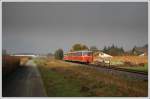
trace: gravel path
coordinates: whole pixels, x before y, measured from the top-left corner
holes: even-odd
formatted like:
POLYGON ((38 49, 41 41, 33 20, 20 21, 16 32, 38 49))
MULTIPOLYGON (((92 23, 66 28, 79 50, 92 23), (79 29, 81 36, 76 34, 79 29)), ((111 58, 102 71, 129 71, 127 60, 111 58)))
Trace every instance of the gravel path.
POLYGON ((21 66, 14 72, 8 77, 3 78, 2 85, 2 93, 3 97, 41 97, 39 96, 43 97, 47 95, 46 94, 40 74, 37 68, 35 62, 34 64, 33 60, 29 60, 26 64, 26 66, 21 66))

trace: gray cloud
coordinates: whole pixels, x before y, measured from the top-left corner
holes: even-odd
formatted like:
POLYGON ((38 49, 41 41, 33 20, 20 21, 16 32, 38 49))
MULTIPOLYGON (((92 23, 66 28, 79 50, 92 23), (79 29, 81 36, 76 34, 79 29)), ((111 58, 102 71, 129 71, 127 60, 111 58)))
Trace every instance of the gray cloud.
POLYGON ((112 2, 103 3, 105 2, 95 3, 45 3, 39 2, 41 3, 24 2, 20 3, 18 2, 14 3, 8 2, 3 2, 2 7, 2 21, 3 19, 2 26, 3 24, 2 31, 2 47, 8 51, 17 53, 28 52, 42 53, 53 52, 58 48, 62 48, 66 51, 75 43, 83 43, 89 46, 95 45, 101 49, 106 45, 107 46, 113 44, 124 47, 127 50, 131 49, 134 45, 141 46, 148 43, 148 4, 143 2, 126 3, 122 2, 122 3, 117 2, 111 3, 112 2))

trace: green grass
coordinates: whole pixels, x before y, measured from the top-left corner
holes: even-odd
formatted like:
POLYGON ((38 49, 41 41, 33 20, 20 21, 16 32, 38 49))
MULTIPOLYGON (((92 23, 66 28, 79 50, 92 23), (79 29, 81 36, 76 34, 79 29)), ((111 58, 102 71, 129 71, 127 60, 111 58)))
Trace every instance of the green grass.
POLYGON ((38 65, 39 70, 41 74, 46 90, 48 96, 55 97, 70 97, 91 96, 137 96, 147 96, 147 94, 148 86, 147 81, 137 80, 131 79, 127 79, 123 77, 114 75, 107 73, 98 72, 92 68, 74 65, 66 63, 62 61, 54 60, 48 60, 43 59, 39 60, 35 60, 38 65))
POLYGON ((72 78, 69 74, 68 76, 64 74, 63 76, 61 73, 54 71, 51 70, 45 67, 41 67, 43 66, 39 67, 41 74, 42 72, 42 77, 44 81, 44 85, 46 86, 47 94, 48 96, 53 97, 74 97, 91 96, 95 96, 99 95, 106 96, 113 96, 118 93, 116 92, 120 90, 117 89, 117 87, 115 84, 111 84, 107 85, 103 82, 93 82, 92 80, 84 79, 85 78, 76 79, 74 77, 72 78))
POLYGON ((46 87, 48 97, 49 96, 55 97, 58 96, 56 97, 60 96, 58 97, 69 96, 71 97, 76 96, 83 96, 84 94, 85 93, 81 93, 80 90, 80 86, 78 81, 77 80, 65 79, 65 76, 49 69, 47 68, 39 67, 40 71, 42 74, 42 78, 44 78, 44 83, 46 87))
POLYGON ((148 64, 143 65, 145 66, 134 66, 130 67, 132 66, 128 67, 129 66, 125 67, 126 66, 122 67, 123 68, 136 71, 148 73, 148 64))
POLYGON ((112 60, 111 65, 123 65, 124 63, 120 61, 113 61, 112 60))

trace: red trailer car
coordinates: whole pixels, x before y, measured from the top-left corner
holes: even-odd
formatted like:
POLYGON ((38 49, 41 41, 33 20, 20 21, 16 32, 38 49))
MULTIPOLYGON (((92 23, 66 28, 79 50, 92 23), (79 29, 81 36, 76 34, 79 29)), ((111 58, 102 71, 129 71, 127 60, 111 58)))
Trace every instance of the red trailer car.
POLYGON ((91 63, 93 60, 93 52, 91 51, 75 51, 73 52, 69 52, 65 54, 64 55, 64 60, 69 61, 74 61, 87 63, 91 63))

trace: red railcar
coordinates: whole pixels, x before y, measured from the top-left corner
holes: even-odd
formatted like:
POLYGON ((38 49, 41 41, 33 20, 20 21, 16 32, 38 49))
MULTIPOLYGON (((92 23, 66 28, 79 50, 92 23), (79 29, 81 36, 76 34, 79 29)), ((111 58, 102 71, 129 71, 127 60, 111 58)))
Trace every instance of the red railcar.
POLYGON ((64 60, 69 61, 74 61, 87 63, 91 63, 93 60, 93 55, 92 51, 76 51, 72 52, 69 52, 65 54, 64 55, 64 60))

